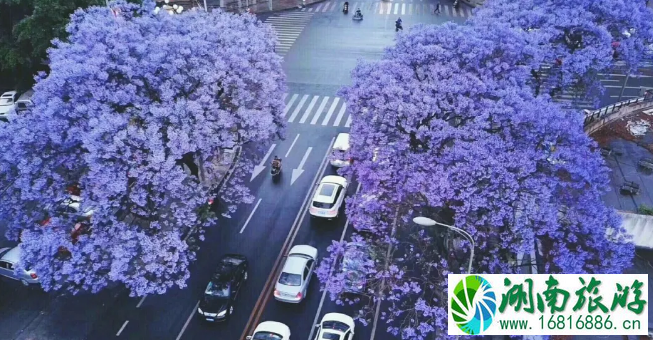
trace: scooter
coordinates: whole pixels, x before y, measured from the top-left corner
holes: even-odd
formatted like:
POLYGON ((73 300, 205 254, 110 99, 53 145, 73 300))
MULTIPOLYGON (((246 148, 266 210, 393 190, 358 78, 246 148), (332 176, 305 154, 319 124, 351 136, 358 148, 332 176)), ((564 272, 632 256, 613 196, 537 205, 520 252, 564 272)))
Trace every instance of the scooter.
POLYGON ((348 11, 349 3, 347 2, 344 3, 343 12, 344 14, 348 14, 348 11))
POLYGON ((277 167, 272 167, 271 170, 271 175, 274 177, 278 176, 279 174, 280 176, 281 170, 281 166, 277 167))

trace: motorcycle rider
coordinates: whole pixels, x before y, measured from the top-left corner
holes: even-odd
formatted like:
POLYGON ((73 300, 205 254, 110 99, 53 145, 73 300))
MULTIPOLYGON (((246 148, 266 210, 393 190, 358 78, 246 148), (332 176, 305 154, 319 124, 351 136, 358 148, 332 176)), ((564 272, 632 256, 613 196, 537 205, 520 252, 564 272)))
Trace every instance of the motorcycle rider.
POLYGON ((396 31, 401 30, 399 29, 403 30, 402 23, 401 17, 400 19, 399 17, 395 23, 396 25, 396 31))
POLYGON ((281 159, 277 156, 275 155, 273 160, 272 163, 272 167, 276 169, 280 169, 281 167, 281 159))
POLYGON ((362 14, 360 8, 357 8, 356 13, 355 11, 355 16, 358 17, 362 17, 362 14))

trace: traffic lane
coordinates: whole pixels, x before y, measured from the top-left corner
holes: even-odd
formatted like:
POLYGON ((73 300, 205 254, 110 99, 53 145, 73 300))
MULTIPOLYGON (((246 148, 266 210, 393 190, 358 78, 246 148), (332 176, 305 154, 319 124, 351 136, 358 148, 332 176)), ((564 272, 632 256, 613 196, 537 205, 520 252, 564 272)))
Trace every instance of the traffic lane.
MULTIPOLYGON (((226 248, 245 255, 250 259, 249 280, 239 295, 233 317, 225 323, 216 325, 206 323, 197 315, 191 320, 181 339, 192 339, 218 335, 225 339, 238 339, 246 325, 252 311, 284 242, 290 230, 315 176, 325 156, 330 143, 320 141, 330 135, 311 134, 301 135, 295 140, 296 134, 289 128, 288 138, 276 145, 271 153, 267 150, 271 157, 275 154, 284 159, 282 173, 279 179, 272 179, 269 173, 269 164, 253 182, 253 193, 257 195, 254 202, 245 215, 241 214, 238 223, 231 226, 236 228, 233 239, 222 241, 226 248), (303 171, 291 186, 292 170, 301 167, 303 171)), ((202 285, 202 291, 208 281, 208 277, 202 285)))
MULTIPOLYGON (((281 322, 289 326, 294 337, 301 339, 307 338, 313 326, 313 320, 319 306, 321 298, 320 283, 316 275, 312 275, 305 300, 298 304, 290 304, 276 301, 271 292, 267 292, 267 302, 261 321, 269 320, 281 322)), ((327 253, 327 247, 340 238, 347 219, 343 209, 338 218, 331 221, 314 218, 312 219, 305 208, 305 214, 293 245, 304 244, 310 245, 318 249, 318 264, 327 253)), ((336 169, 328 165, 321 177, 328 175, 337 175, 336 169)), ((357 183, 350 183, 347 192, 348 197, 354 194, 356 189, 357 183)), ((278 278, 274 277, 275 283, 278 278)))
POLYGON ((0 288, 2 296, 0 299, 0 339, 13 339, 39 317, 41 311, 46 309, 56 299, 56 295, 52 293, 47 293, 37 287, 31 288, 23 287, 19 282, 4 278, 0 279, 0 288))

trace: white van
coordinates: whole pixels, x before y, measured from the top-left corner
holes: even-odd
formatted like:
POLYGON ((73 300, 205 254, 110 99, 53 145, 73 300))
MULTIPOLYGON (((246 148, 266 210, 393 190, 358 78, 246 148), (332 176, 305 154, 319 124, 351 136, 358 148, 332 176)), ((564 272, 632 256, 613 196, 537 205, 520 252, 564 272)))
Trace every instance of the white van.
POLYGON ((350 147, 349 140, 349 133, 340 133, 336 138, 331 151, 330 160, 331 165, 338 168, 348 166, 351 164, 351 158, 349 158, 348 153, 350 147))

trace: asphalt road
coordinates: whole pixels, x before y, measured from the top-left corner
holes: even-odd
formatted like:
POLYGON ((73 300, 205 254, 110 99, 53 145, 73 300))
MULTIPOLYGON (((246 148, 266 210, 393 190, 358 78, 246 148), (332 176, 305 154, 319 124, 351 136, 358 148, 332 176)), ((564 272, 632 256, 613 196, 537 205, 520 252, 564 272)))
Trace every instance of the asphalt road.
MULTIPOLYGON (((349 236, 353 227, 347 225, 346 216, 327 223, 312 221, 301 208, 305 198, 311 194, 316 179, 335 172, 329 165, 320 171, 331 140, 340 132, 349 131, 349 115, 337 93, 339 88, 350 83, 350 73, 359 59, 372 60, 379 59, 385 47, 391 45, 395 36, 394 22, 398 16, 403 19, 405 30, 417 23, 436 24, 451 20, 463 22, 470 12, 453 13, 445 2, 442 16, 433 16, 429 10, 430 1, 408 1, 391 4, 386 9, 379 0, 362 3, 351 2, 349 16, 340 12, 340 3, 324 2, 302 10, 292 10, 260 18, 276 27, 282 39, 280 52, 285 56, 284 69, 287 73, 288 87, 286 119, 290 120, 286 141, 273 141, 274 147, 262 164, 267 166, 249 185, 256 198, 253 204, 241 206, 231 219, 221 219, 218 227, 208 229, 197 260, 193 265, 187 289, 172 289, 164 295, 132 298, 117 288, 99 294, 71 297, 24 289, 13 282, 0 282, 0 338, 5 339, 211 339, 238 340, 245 327, 284 242, 296 221, 298 228, 293 244, 308 244, 316 247, 322 257, 331 242, 349 236), (195 314, 196 306, 220 256, 227 253, 245 254, 250 262, 249 279, 240 294, 234 317, 224 324, 208 324, 195 314), (273 182, 269 174, 269 161, 276 154, 283 159, 283 173, 279 182, 273 182), (362 22, 353 22, 350 16, 360 6, 365 17, 362 22), (303 173, 291 184, 292 170, 301 167, 303 173)), ((305 301, 298 305, 288 305, 275 301, 267 291, 263 296, 264 306, 260 321, 273 320, 286 323, 292 329, 293 339, 307 340, 314 324, 326 313, 336 311, 352 315, 351 307, 337 306, 319 290, 319 281, 314 277, 305 301)), ((609 86, 602 100, 603 104, 617 101, 626 76, 617 74, 604 76, 604 84, 609 86)), ((640 86, 653 85, 651 78, 631 78, 624 91, 623 99, 638 95, 640 86)), ((356 340, 369 340, 373 327, 356 324, 356 340)), ((385 324, 380 320, 375 339, 395 339, 385 332, 385 324)), ((349 189, 350 196, 357 189, 354 182, 349 189)))

